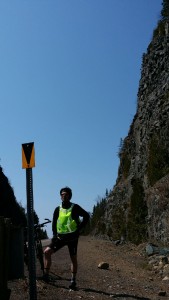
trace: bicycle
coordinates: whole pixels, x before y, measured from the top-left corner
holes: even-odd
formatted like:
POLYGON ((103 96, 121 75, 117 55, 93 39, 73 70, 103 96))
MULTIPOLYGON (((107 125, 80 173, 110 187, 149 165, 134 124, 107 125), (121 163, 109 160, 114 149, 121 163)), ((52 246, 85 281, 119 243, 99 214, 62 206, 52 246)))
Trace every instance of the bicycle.
MULTIPOLYGON (((40 236, 41 228, 43 228, 46 224, 51 223, 51 220, 45 218, 46 222, 39 224, 35 224, 34 227, 34 232, 35 250, 36 256, 40 263, 41 269, 44 275, 44 268, 43 251, 42 242, 40 236)), ((24 237, 25 235, 24 242, 24 261, 28 268, 29 270, 29 265, 28 250, 29 244, 28 246, 27 237, 27 228, 25 228, 25 230, 24 237)))

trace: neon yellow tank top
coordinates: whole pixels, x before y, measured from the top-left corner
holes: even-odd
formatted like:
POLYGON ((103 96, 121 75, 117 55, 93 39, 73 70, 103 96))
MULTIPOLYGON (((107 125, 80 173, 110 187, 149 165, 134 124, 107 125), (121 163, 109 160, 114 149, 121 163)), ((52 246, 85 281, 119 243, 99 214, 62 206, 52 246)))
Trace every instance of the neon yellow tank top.
POLYGON ((59 216, 56 225, 57 233, 61 234, 65 234, 75 232, 77 229, 77 225, 76 221, 72 219, 72 210, 74 205, 73 203, 69 209, 65 209, 60 206, 59 211, 59 216))

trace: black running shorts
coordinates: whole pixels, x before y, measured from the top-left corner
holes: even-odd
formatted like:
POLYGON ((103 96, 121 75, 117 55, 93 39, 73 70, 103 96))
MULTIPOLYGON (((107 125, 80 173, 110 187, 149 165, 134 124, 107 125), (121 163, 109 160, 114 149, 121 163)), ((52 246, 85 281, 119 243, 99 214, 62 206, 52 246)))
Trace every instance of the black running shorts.
POLYGON ((77 253, 78 240, 78 236, 76 235, 67 234, 63 235, 58 235, 57 237, 53 237, 50 244, 49 245, 50 248, 55 252, 64 247, 65 246, 67 246, 68 247, 70 256, 76 255, 77 253))

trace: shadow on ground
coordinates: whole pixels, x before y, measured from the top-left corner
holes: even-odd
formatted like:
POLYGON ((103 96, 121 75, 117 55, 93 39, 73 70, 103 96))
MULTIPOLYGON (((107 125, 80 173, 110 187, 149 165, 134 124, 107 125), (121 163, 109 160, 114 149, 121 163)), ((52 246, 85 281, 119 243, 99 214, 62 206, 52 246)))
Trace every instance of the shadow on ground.
MULTIPOLYGON (((103 291, 90 288, 77 288, 76 291, 82 291, 88 293, 93 293, 108 296, 115 299, 126 300, 124 299, 131 300, 129 299, 134 300, 132 299, 139 300, 151 300, 150 298, 140 297, 140 296, 123 293, 114 294, 103 291)), ((54 273, 52 273, 51 279, 49 283, 48 284, 53 286, 57 288, 61 288, 69 290, 69 288, 67 286, 58 284, 55 282, 58 280, 69 281, 69 279, 65 278, 62 277, 54 273)))

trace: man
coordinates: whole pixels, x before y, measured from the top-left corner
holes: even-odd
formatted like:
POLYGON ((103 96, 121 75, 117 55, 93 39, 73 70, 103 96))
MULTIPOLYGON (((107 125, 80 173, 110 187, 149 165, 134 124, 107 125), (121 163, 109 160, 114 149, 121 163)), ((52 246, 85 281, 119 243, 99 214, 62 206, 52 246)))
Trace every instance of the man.
POLYGON ((89 219, 89 214, 82 208, 77 204, 70 202, 72 195, 72 191, 69 187, 65 187, 60 190, 60 193, 62 202, 60 206, 56 207, 53 216, 52 229, 53 233, 53 237, 50 245, 45 249, 44 254, 44 261, 45 269, 44 280, 49 281, 49 272, 51 265, 51 255, 66 245, 68 246, 71 262, 71 280, 69 288, 74 290, 76 287, 76 276, 78 264, 77 263, 77 252, 78 240, 80 231, 84 228, 87 223, 89 219), (83 217, 81 222, 80 217, 83 217))

